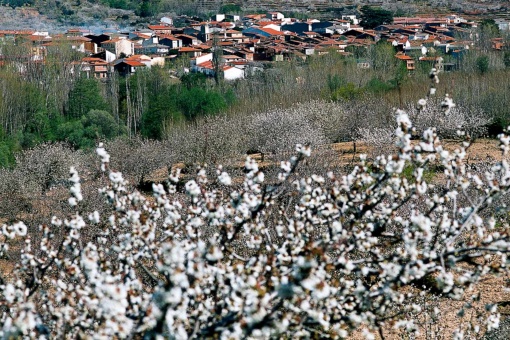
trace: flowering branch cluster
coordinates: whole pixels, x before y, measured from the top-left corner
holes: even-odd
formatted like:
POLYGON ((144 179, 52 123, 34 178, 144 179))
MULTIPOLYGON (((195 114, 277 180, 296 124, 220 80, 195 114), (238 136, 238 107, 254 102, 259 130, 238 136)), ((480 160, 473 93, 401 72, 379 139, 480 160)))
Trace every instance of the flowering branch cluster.
MULTIPOLYGON (((497 212, 506 209, 501 200, 510 190, 510 166, 504 158, 482 176, 471 172, 464 163, 468 141, 452 152, 444 150, 434 130, 426 129, 417 145, 410 144, 412 124, 406 112, 399 111, 395 130, 397 154, 377 157, 371 164, 364 158, 348 173, 301 177, 298 173, 300 163, 311 154, 310 146, 297 145, 296 156, 281 164, 277 181, 268 181, 254 159, 246 159, 244 180, 240 184, 220 167, 215 178, 209 178, 205 169, 200 169, 195 179, 187 181, 184 187, 186 198, 182 199, 178 188, 179 172, 172 173, 168 185, 154 184, 151 199, 132 189, 121 174, 110 169, 108 152, 101 146, 96 149, 109 182, 101 191, 112 213, 79 212, 82 201, 80 181, 77 171, 71 168, 69 203, 76 211, 66 219, 53 218, 49 224, 40 226, 42 236, 36 247, 27 233, 27 228, 22 222, 1 228, 3 239, 24 238, 21 260, 9 277, 1 282, 0 336, 55 337, 133 338, 138 337, 200 338, 218 336, 224 339, 254 337, 304 337, 345 338, 362 326, 368 339, 377 332, 384 337, 384 330, 392 327, 418 332, 415 316, 422 308, 416 299, 421 294, 406 288, 428 281, 444 295, 459 299, 485 275, 507 273, 510 242, 507 222, 497 212), (427 183, 423 173, 431 163, 444 170, 444 186, 427 183), (93 226, 100 231, 92 235, 83 232, 93 226), (405 176, 404 170, 411 167, 413 176, 405 176)), ((455 329, 455 337, 497 327, 499 315, 495 306, 488 306, 490 316, 474 320, 466 329, 455 329)), ((510 137, 501 135, 502 152, 508 152, 510 137)))

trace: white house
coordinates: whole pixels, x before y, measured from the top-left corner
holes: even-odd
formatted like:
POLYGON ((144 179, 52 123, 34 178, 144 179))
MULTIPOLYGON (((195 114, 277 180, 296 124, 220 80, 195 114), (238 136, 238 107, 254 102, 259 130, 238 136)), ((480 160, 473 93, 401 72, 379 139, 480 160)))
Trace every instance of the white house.
MULTIPOLYGON (((195 58, 191 60, 191 71, 196 72, 202 73, 208 76, 214 76, 215 72, 215 68, 212 61, 213 57, 213 53, 208 53, 195 58)), ((221 67, 223 71, 223 76, 225 80, 233 80, 237 79, 244 78, 244 70, 234 67, 225 65, 221 67)))
POLYGON ((225 66, 223 67, 224 79, 227 80, 231 80, 240 79, 244 78, 244 70, 235 67, 229 66, 225 66))
POLYGON ((105 58, 104 59, 109 63, 117 59, 116 55, 114 54, 116 53, 113 53, 107 50, 104 50, 105 54, 105 58))
POLYGON ((115 54, 118 59, 122 54, 129 56, 134 54, 134 43, 130 40, 124 37, 120 37, 108 40, 101 43, 101 47, 108 51, 115 54))
POLYGON ((450 15, 446 17, 447 24, 457 24, 465 22, 467 22, 467 20, 457 15, 450 15))
POLYGON ((174 36, 170 35, 163 35, 159 37, 159 43, 167 46, 172 49, 177 49, 182 47, 183 46, 182 41, 174 36))
POLYGON ((49 36, 49 32, 45 31, 37 31, 35 32, 31 35, 36 36, 41 36, 45 37, 49 36))
POLYGON ((268 13, 267 13, 266 17, 271 20, 276 21, 280 20, 284 20, 285 18, 284 14, 283 14, 279 12, 270 12, 268 13))
POLYGON ((215 21, 220 22, 224 21, 226 17, 225 14, 216 14, 211 18, 215 21))
POLYGON ((341 19, 344 20, 346 20, 352 22, 352 24, 357 25, 361 22, 360 21, 356 16, 357 15, 342 15, 341 19))
POLYGON ((173 26, 173 19, 169 17, 165 17, 167 16, 160 18, 160 23, 163 25, 173 26))
POLYGON ((192 70, 194 66, 200 64, 204 63, 208 61, 212 61, 213 57, 213 55, 212 53, 208 53, 200 56, 198 56, 190 61, 191 66, 192 70))
POLYGON ((501 31, 509 31, 510 29, 510 22, 509 20, 501 19, 495 19, 495 22, 498 26, 501 31))

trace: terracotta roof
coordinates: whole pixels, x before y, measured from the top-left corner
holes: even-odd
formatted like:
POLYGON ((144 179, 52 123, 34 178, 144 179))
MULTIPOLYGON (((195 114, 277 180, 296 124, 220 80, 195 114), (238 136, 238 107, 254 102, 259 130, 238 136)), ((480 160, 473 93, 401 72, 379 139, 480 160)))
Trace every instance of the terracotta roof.
POLYGON ((37 41, 51 41, 52 38, 49 36, 44 36, 30 35, 28 39, 34 42, 37 41))
POLYGON ((130 60, 125 60, 122 62, 130 66, 135 67, 139 67, 146 66, 146 65, 138 61, 130 60))
POLYGON ((178 41, 182 40, 172 35, 165 34, 163 35, 159 35, 159 38, 162 39, 166 39, 174 41, 178 41))
POLYGON ((246 15, 242 18, 255 19, 256 19, 264 17, 264 15, 262 14, 248 14, 250 15, 246 15))
POLYGON ((213 63, 211 62, 213 61, 208 61, 204 62, 196 65, 199 67, 209 69, 213 69, 214 67, 213 63))
POLYGON ((172 28, 170 26, 162 25, 148 25, 148 28, 152 30, 167 30, 172 28))
POLYGON ((35 31, 33 30, 0 30, 0 34, 9 35, 31 35, 35 33, 35 31))
POLYGON ((149 35, 144 33, 138 32, 133 32, 131 33, 143 39, 149 39, 152 37, 149 35))
POLYGON ((66 31, 69 33, 88 33, 89 31, 85 29, 75 28, 71 28, 66 31))
POLYGON ((198 45, 194 45, 194 48, 199 49, 206 50, 211 48, 212 47, 206 44, 200 44, 198 45))
POLYGON ((423 61, 435 61, 439 59, 441 57, 434 57, 426 56, 422 56, 418 58, 420 59, 418 60, 423 61))
POLYGON ((216 26, 223 28, 231 28, 235 27, 235 24, 230 22, 220 22, 222 23, 218 23, 216 26))
POLYGON ((270 25, 275 25, 279 26, 283 23, 280 21, 259 21, 257 24, 257 25, 262 27, 270 25))
POLYGON ((280 31, 274 30, 276 29, 268 28, 260 28, 260 30, 273 36, 280 35, 284 34, 280 31))
POLYGON ((118 38, 114 38, 106 41, 103 41, 101 44, 115 43, 125 39, 118 38))
POLYGON ((133 61, 145 60, 149 60, 152 59, 148 56, 144 55, 133 55, 126 58, 124 58, 124 60, 133 61))
POLYGON ((98 63, 102 63, 102 62, 106 63, 106 61, 100 58, 90 57, 85 57, 81 59, 83 60, 81 61, 85 62, 98 63))
POLYGON ((401 54, 397 54, 396 56, 395 54, 395 57, 401 60, 415 60, 409 56, 401 54))
POLYGON ((66 36, 66 40, 71 41, 76 41, 87 42, 91 41, 91 39, 81 36, 68 36, 67 38, 66 36))
POLYGON ((176 37, 180 37, 192 39, 196 39, 198 38, 189 35, 183 34, 178 34, 180 35, 176 35, 176 37))
POLYGON ((179 47, 179 52, 199 52, 202 50, 191 47, 181 47, 180 49, 179 47))

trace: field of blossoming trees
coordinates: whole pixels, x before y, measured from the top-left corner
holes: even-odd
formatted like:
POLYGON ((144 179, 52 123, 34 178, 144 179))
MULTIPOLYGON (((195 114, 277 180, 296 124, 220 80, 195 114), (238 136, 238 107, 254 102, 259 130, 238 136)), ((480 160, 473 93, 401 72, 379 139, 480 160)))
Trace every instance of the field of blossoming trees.
MULTIPOLYGON (((395 110, 392 131, 359 131, 358 151, 380 149, 369 154, 354 154, 352 161, 339 165, 329 150, 322 145, 339 115, 326 114, 339 109, 331 103, 316 103, 273 113, 282 120, 292 113, 301 112, 300 125, 289 124, 258 130, 256 122, 271 121, 269 114, 253 116, 245 135, 275 142, 266 146, 260 141, 254 145, 269 152, 265 161, 248 156, 240 167, 237 160, 219 165, 229 154, 211 156, 207 148, 227 148, 230 139, 209 136, 206 144, 188 151, 200 157, 193 168, 171 165, 171 149, 154 142, 134 141, 130 152, 115 150, 116 145, 99 143, 94 154, 71 150, 60 144, 43 145, 19 155, 16 168, 0 170, 0 197, 3 225, 1 230, 0 335, 6 338, 213 338, 230 339, 253 338, 428 338, 478 339, 499 326, 506 304, 505 280, 508 276, 509 229, 508 220, 508 192, 510 188, 510 166, 505 155, 510 145, 510 136, 499 134, 498 156, 475 162, 468 156, 479 124, 471 122, 450 96, 444 95, 434 107, 438 74, 433 68, 429 92, 408 110, 395 110), (168 180, 151 182, 150 190, 138 184, 148 182, 152 169, 167 164, 168 180), (457 147, 444 147, 441 135, 450 136, 452 129, 457 137, 457 147), (480 290, 492 282, 497 293, 490 302, 480 290), (430 111, 440 127, 428 128, 430 111), (314 115, 313 106, 324 110, 322 115, 314 115), (463 122, 458 130, 449 121, 463 122), (285 142, 296 144, 290 153, 285 142), (452 319, 446 326, 440 319, 447 317, 452 319)), ((222 124, 218 118, 207 125, 222 124)))

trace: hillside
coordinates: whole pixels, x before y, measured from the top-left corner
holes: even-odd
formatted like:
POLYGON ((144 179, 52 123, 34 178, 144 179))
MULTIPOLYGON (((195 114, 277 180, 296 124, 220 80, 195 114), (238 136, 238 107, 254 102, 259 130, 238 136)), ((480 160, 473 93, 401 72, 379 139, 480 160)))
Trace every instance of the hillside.
POLYGON ((255 2, 244 0, 225 1, 221 0, 170 0, 148 1, 112 0, 95 0, 85 1, 65 0, 61 1, 21 0, 2 0, 0 8, 0 28, 6 29, 17 28, 34 28, 52 30, 62 27, 77 26, 92 28, 117 27, 121 28, 144 23, 164 14, 174 15, 181 14, 188 14, 206 16, 224 10, 226 5, 241 13, 276 10, 295 15, 314 17, 325 17, 356 13, 360 6, 367 4, 376 6, 380 6, 393 11, 398 15, 432 14, 443 14, 451 12, 459 12, 469 16, 507 16, 509 6, 508 1, 498 0, 460 0, 446 1, 442 0, 430 1, 411 0, 357 1, 327 0, 263 0, 255 2))

